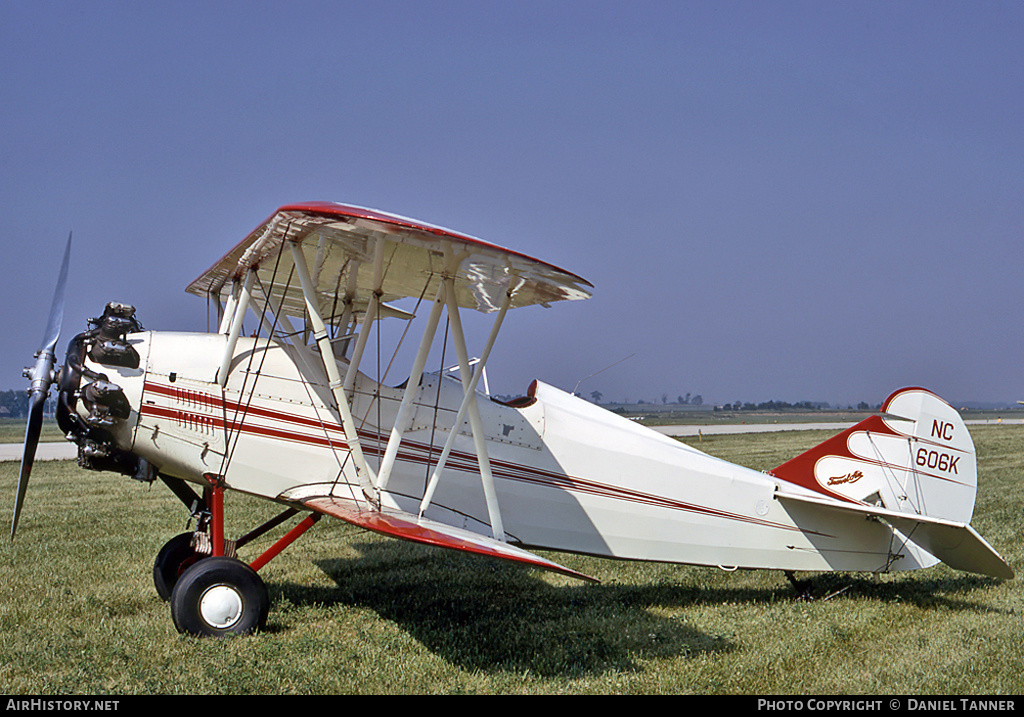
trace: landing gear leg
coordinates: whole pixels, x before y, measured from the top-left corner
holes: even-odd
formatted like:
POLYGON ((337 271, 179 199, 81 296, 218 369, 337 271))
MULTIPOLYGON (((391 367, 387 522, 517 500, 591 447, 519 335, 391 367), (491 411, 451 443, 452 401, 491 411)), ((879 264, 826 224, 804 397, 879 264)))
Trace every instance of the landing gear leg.
POLYGON ((263 535, 300 511, 292 507, 235 541, 224 539, 224 482, 215 476, 207 476, 208 482, 202 499, 171 482, 170 486, 187 504, 193 504, 193 515, 199 522, 196 532, 178 535, 166 544, 158 556, 154 569, 154 581, 161 596, 169 599, 173 622, 180 633, 218 637, 251 633, 264 629, 269 611, 268 590, 257 572, 284 549, 318 522, 320 514, 309 515, 249 565, 236 558, 236 549, 263 535))

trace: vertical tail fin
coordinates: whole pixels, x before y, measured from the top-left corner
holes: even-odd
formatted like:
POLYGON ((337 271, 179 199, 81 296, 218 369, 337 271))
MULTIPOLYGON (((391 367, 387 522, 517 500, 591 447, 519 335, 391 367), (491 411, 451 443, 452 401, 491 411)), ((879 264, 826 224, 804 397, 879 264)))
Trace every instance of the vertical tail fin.
POLYGON ((969 524, 973 515, 977 485, 977 466, 974 444, 961 417, 950 405, 926 389, 908 388, 893 393, 882 406, 882 414, 871 417, 776 468, 771 475, 791 485, 779 487, 778 498, 842 515, 855 513, 887 523, 899 537, 900 550, 914 553, 913 560, 905 561, 908 566, 925 567, 939 560, 956 569, 1007 579, 1015 577, 1012 568, 969 524))
POLYGON ((906 388, 892 394, 883 405, 881 414, 869 418, 776 468, 772 473, 775 477, 835 499, 876 506, 900 513, 924 516, 968 524, 972 518, 977 488, 977 470, 974 443, 959 413, 935 394, 920 388, 906 388))

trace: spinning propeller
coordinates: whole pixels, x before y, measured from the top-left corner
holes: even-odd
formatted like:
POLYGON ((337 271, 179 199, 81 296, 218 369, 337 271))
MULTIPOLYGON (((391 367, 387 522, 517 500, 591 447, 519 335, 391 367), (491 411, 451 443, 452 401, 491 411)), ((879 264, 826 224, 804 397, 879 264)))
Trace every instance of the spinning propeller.
POLYGON ((11 538, 13 541, 18 523, 41 430, 44 407, 50 388, 56 379, 56 357, 55 350, 59 338, 63 316, 64 294, 68 270, 71 245, 71 232, 67 242, 42 346, 35 356, 36 360, 34 366, 25 369, 23 375, 30 379, 28 415, 21 467, 17 489, 13 518, 11 528, 11 538))

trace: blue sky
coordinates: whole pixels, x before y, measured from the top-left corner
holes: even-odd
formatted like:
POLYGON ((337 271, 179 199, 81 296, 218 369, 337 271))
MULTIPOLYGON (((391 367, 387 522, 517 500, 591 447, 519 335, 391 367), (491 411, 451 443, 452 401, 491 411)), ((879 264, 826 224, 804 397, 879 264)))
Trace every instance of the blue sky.
POLYGON ((0 206, 4 219, 4 339, 0 351, 0 388, 21 388, 20 372, 40 343, 64 238, 75 233, 63 343, 111 299, 134 303, 147 329, 205 329, 205 304, 183 288, 281 204, 314 199, 360 204, 423 219, 537 256, 588 278, 596 286, 593 300, 511 314, 488 372, 493 391, 517 394, 535 377, 570 390, 583 378, 629 356, 581 385, 579 391, 632 402, 694 392, 710 402, 779 400, 877 403, 903 385, 922 385, 955 402, 1024 400, 1024 6, 1017 2, 488 2, 65 2, 0 0, 0 206))

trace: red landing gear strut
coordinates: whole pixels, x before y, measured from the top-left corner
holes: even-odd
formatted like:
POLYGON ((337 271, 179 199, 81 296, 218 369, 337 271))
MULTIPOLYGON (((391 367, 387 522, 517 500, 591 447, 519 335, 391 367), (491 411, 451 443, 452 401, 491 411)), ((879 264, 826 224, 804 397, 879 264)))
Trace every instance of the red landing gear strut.
POLYGON ((178 535, 166 544, 158 555, 154 569, 154 581, 159 594, 170 601, 172 618, 179 632, 203 636, 223 636, 255 632, 265 626, 269 608, 269 598, 265 584, 256 573, 320 520, 320 514, 310 514, 248 565, 236 557, 237 549, 268 532, 299 512, 295 509, 288 509, 235 541, 227 540, 224 533, 224 483, 220 477, 207 476, 208 484, 204 489, 205 511, 201 514, 196 532, 178 535))

